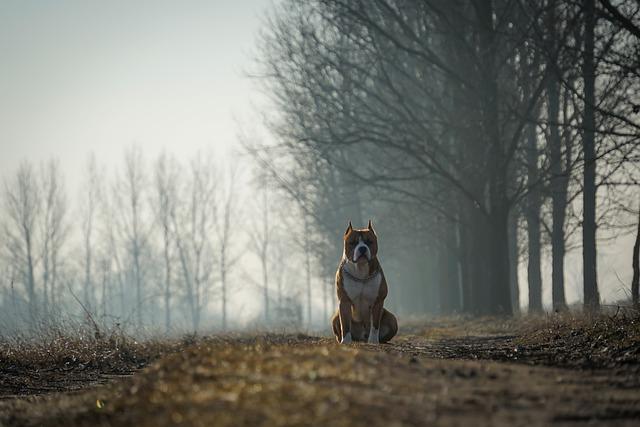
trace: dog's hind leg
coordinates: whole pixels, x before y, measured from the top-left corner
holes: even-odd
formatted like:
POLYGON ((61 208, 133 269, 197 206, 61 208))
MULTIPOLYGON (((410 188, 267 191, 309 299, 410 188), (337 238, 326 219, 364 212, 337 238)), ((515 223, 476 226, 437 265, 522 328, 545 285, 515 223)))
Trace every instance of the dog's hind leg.
POLYGON ((381 317, 379 335, 380 333, 379 342, 381 343, 385 343, 392 339, 396 335, 398 330, 397 319, 392 313, 385 309, 384 309, 381 317))

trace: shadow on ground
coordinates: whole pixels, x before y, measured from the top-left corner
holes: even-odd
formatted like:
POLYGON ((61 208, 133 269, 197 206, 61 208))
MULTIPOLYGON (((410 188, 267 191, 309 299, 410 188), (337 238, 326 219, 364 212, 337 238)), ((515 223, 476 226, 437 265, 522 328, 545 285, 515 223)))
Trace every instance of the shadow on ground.
MULTIPOLYGON (((217 426, 291 425, 375 426, 428 425, 574 425, 583 423, 609 425, 637 425, 640 415, 640 389, 636 340, 626 334, 638 326, 626 319, 623 339, 612 340, 595 327, 598 334, 585 342, 584 324, 591 327, 594 323, 566 323, 564 327, 547 322, 533 328, 503 327, 484 327, 485 334, 459 321, 407 327, 406 332, 388 345, 378 346, 363 344, 340 346, 328 338, 303 335, 268 335, 257 337, 218 337, 203 339, 182 349, 175 349, 135 374, 99 385, 94 381, 72 391, 11 397, 0 400, 0 422, 7 425, 43 426, 106 425, 166 426, 172 425, 217 426), (606 358, 584 353, 587 347, 595 352, 613 352, 606 358)), ((613 320, 606 330, 621 322, 613 320)))

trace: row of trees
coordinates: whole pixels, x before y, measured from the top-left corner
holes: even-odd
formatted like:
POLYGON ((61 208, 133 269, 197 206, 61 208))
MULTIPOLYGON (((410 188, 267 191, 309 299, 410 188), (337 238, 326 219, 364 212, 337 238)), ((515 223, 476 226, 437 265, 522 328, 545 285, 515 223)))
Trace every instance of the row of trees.
MULTIPOLYGON (((333 277, 341 252, 341 237, 348 220, 364 225, 372 217, 379 233, 385 273, 393 283, 388 305, 402 314, 432 312, 511 313, 519 308, 518 264, 526 262, 529 311, 542 311, 542 261, 545 247, 550 247, 553 309, 566 309, 564 264, 567 251, 581 246, 584 266, 583 290, 585 307, 595 311, 600 303, 597 275, 597 229, 601 238, 638 227, 635 206, 638 190, 640 86, 640 5, 632 0, 544 0, 411 1, 407 0, 286 0, 275 8, 261 37, 259 73, 276 106, 267 113, 267 124, 275 137, 273 143, 243 142, 255 161, 252 196, 240 199, 244 186, 237 169, 222 166, 210 155, 201 153, 185 164, 163 154, 149 167, 138 149, 129 149, 115 176, 90 159, 77 198, 71 203, 56 161, 38 168, 27 162, 4 182, 1 211, 0 299, 5 321, 50 319, 64 311, 80 312, 97 322, 191 330, 214 327, 225 329, 238 317, 231 312, 232 295, 249 291, 250 305, 263 307, 256 321, 271 325, 286 317, 299 325, 326 324, 333 300, 333 277), (317 302, 322 303, 321 315, 313 314, 317 302)), ((632 295, 637 303, 640 270, 633 278, 632 295)), ((639 236, 634 257, 636 268, 640 242, 639 236)))
MULTIPOLYGON (((262 184, 256 185, 255 200, 245 197, 242 191, 249 177, 240 175, 237 167, 224 165, 211 154, 199 153, 188 162, 182 163, 164 153, 149 166, 145 162, 141 151, 134 147, 126 151, 122 167, 112 176, 91 156, 87 163, 76 199, 68 196, 63 175, 57 162, 51 161, 38 167, 26 161, 4 183, 0 216, 2 282, 0 288, 3 325, 18 327, 46 322, 69 313, 79 314, 99 327, 117 324, 136 330, 148 326, 164 331, 215 329, 227 329, 248 318, 261 324, 287 321, 302 324, 302 292, 290 267, 282 267, 283 259, 304 261, 305 250, 286 252, 291 240, 300 240, 283 223, 292 210, 273 202, 262 184), (230 313, 232 298, 239 293, 252 297, 258 291, 264 295, 263 315, 230 313)), ((307 323, 311 320, 311 295, 307 294, 307 323)))
POLYGON ((551 248, 553 309, 566 309, 564 261, 567 249, 582 246, 584 305, 596 311, 600 303, 597 278, 597 228, 606 233, 627 230, 624 207, 637 198, 640 133, 640 62, 640 5, 635 1, 489 0, 463 1, 347 0, 315 0, 303 3, 291 0, 276 8, 262 37, 259 72, 278 109, 268 120, 278 143, 252 147, 255 155, 283 189, 302 205, 321 243, 314 246, 328 276, 335 267, 332 256, 346 217, 362 223, 363 216, 383 218, 394 250, 390 264, 403 281, 399 304, 416 307, 416 296, 425 301, 422 308, 492 314, 511 313, 519 308, 518 262, 526 258, 529 311, 542 311, 541 249, 548 243, 551 248))

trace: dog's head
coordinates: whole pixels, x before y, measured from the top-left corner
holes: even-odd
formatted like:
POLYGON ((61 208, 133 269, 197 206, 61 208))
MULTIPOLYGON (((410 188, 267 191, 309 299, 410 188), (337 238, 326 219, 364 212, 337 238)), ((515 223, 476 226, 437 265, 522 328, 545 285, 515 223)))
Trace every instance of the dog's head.
POLYGON ((359 229, 354 229, 350 221, 344 235, 344 255, 347 260, 354 262, 367 262, 376 257, 378 248, 377 240, 377 236, 373 228, 371 220, 369 220, 367 228, 359 229))

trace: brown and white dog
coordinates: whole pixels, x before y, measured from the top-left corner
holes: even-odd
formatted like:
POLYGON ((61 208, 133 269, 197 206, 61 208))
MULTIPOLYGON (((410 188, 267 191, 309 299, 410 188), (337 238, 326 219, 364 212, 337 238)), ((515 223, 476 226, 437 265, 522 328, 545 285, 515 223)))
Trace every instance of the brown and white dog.
POLYGON ((388 292, 387 284, 377 256, 378 249, 377 236, 370 220, 366 229, 354 229, 350 221, 344 236, 344 246, 343 255, 336 274, 336 289, 339 302, 339 307, 332 319, 332 328, 338 342, 343 343, 350 343, 354 341, 362 341, 375 344, 387 342, 396 335, 398 329, 396 317, 382 306, 388 292))

